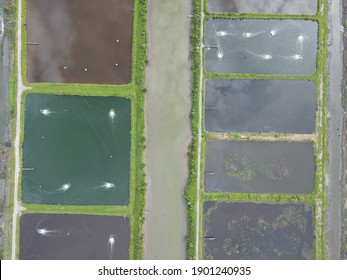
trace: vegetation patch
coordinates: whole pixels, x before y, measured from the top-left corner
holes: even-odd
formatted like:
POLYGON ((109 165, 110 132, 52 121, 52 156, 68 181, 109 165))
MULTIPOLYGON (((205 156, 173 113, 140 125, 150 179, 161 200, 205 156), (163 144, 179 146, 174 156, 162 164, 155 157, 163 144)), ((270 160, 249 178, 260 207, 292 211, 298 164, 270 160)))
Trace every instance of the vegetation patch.
POLYGON ((231 177, 235 177, 242 181, 247 181, 251 179, 252 175, 252 171, 247 159, 247 157, 241 156, 237 154, 234 156, 230 157, 224 161, 224 166, 227 176, 231 177))
POLYGON ((314 255, 313 252, 313 214, 312 207, 307 204, 275 204, 253 203, 221 202, 204 202, 204 224, 203 229, 204 251, 203 255, 205 259, 312 259, 314 255))
POLYGON ((269 178, 270 180, 277 181, 291 176, 293 172, 293 168, 287 165, 287 164, 283 159, 279 159, 277 160, 273 160, 270 162, 260 167, 261 170, 263 174, 269 178))

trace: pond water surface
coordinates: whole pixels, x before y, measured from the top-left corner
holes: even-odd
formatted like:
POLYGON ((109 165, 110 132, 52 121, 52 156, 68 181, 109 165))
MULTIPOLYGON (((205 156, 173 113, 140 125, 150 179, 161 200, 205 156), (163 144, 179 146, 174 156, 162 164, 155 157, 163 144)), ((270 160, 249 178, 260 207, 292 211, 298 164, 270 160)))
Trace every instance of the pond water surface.
POLYGON ((23 150, 22 200, 27 203, 52 204, 87 205, 127 205, 129 198, 130 136, 130 117, 131 107, 130 100, 116 97, 101 97, 65 96, 42 94, 30 94, 26 97, 25 112, 25 124, 23 150))
POLYGON ((98 260, 129 259, 129 237, 130 235, 128 218, 120 217, 84 215, 56 214, 24 214, 20 220, 20 259, 43 260, 98 260))
POLYGON ((28 64, 28 82, 37 82, 72 83, 105 84, 125 84, 131 82, 131 56, 132 46, 133 12, 134 4, 132 0, 105 0, 101 1, 89 0, 27 0, 27 17, 26 26, 28 38, 27 44, 28 64))
POLYGON ((285 14, 294 14, 298 15, 302 14, 313 15, 317 12, 317 0, 207 0, 208 5, 208 9, 210 12, 223 13, 227 13, 231 12, 238 13, 262 13, 285 14))
POLYGON ((190 75, 191 71, 189 61, 190 44, 189 40, 190 32, 190 18, 192 1, 188 0, 173 1, 169 0, 149 0, 148 5, 148 34, 149 39, 148 50, 149 62, 146 74, 146 87, 148 91, 146 95, 146 152, 145 157, 147 181, 148 185, 144 232, 144 259, 185 259, 186 245, 185 241, 186 229, 186 214, 184 192, 188 175, 188 159, 187 154, 191 136, 190 121, 190 108, 191 98, 190 75))
POLYGON ((218 202, 206 201, 203 206, 203 227, 204 259, 252 259, 256 260, 287 259, 313 259, 314 255, 313 250, 314 235, 313 228, 313 210, 311 206, 307 204, 270 204, 218 202))
POLYGON ((314 83, 310 81, 296 80, 250 80, 208 79, 206 82, 205 105, 205 126, 207 131, 214 132, 232 132, 255 133, 303 133, 308 134, 313 133, 315 129, 316 95, 316 87, 314 83))
POLYGON ((318 23, 307 20, 272 20, 250 19, 210 19, 206 22, 205 47, 205 55, 206 71, 215 73, 266 74, 291 75, 307 75, 314 74, 316 70, 317 38, 318 23))
POLYGON ((314 185, 314 169, 315 171, 313 148, 311 143, 268 142, 248 142, 226 141, 208 141, 207 148, 205 168, 205 191, 210 192, 243 193, 312 193, 314 185))

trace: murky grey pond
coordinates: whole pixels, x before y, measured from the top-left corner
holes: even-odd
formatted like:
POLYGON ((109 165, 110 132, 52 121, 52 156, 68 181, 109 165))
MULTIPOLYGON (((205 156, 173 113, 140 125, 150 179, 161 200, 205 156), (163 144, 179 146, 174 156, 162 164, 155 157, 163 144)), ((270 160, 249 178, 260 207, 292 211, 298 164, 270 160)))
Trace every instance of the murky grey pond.
POLYGON ((316 87, 314 83, 310 81, 296 80, 254 80, 244 79, 240 80, 220 79, 208 79, 206 82, 205 105, 205 127, 208 132, 233 132, 256 133, 313 133, 315 129, 316 95, 316 87))
POLYGON ((311 143, 268 142, 249 142, 227 141, 208 141, 207 148, 205 167, 204 183, 206 192, 247 193, 312 193, 314 185, 314 169, 315 171, 313 147, 311 143))
POLYGON ((257 260, 286 259, 313 259, 314 255, 313 248, 314 237, 313 226, 313 211, 312 206, 305 204, 286 204, 242 203, 220 202, 206 201, 203 207, 203 227, 204 259, 253 259, 257 260))
POLYGON ((208 72, 221 73, 237 73, 293 75, 305 75, 314 74, 316 70, 317 38, 318 23, 307 20, 273 20, 251 19, 210 19, 206 22, 205 47, 205 57, 206 69, 208 72))
POLYGON ((207 0, 208 6, 208 11, 216 13, 227 13, 231 12, 238 13, 263 13, 286 14, 294 14, 298 15, 303 14, 312 15, 317 12, 317 0, 207 0))
POLYGON ((128 218, 123 217, 59 214, 24 214, 20 220, 20 259, 43 260, 90 260, 129 259, 129 243, 130 235, 129 222, 128 218))

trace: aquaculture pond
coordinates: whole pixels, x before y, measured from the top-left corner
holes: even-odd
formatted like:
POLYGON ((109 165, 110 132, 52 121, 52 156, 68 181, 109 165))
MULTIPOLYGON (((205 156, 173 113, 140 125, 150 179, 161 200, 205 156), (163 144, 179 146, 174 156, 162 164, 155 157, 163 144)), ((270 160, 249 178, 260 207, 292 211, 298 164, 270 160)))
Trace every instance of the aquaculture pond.
POLYGON ((255 80, 243 79, 239 80, 221 79, 208 79, 206 82, 205 105, 205 127, 208 132, 233 132, 256 133, 313 133, 315 129, 316 95, 316 87, 314 83, 310 81, 296 80, 255 80))
POLYGON ((318 26, 317 22, 306 20, 274 20, 252 19, 210 19, 206 22, 205 47, 205 55, 206 71, 215 73, 266 74, 293 75, 305 75, 314 74, 316 70, 317 38, 318 26))
POLYGON ((39 94, 30 94, 26 97, 22 173, 22 200, 27 203, 44 204, 99 205, 127 205, 129 200, 130 138, 130 125, 131 104, 129 99, 114 97, 98 97, 70 96, 39 94))
POLYGON ((227 141, 209 141, 207 144, 207 151, 205 165, 204 183, 206 192, 247 193, 312 193, 314 185, 314 172, 315 168, 313 147, 311 143, 275 142, 249 142, 227 141))
POLYGON ((20 220, 20 259, 43 260, 86 260, 129 259, 129 241, 130 237, 129 220, 125 217, 60 214, 24 214, 20 220))
POLYGON ((125 84, 131 82, 131 60, 134 1, 114 0, 105 0, 101 1, 89 0, 27 0, 27 17, 25 25, 27 31, 28 81, 33 82, 76 83, 103 84, 125 84))
POLYGON ((316 14, 317 10, 317 0, 207 0, 208 6, 208 11, 215 13, 253 13, 292 14, 299 15, 303 14, 312 15, 316 14))
POLYGON ((203 259, 263 259, 267 260, 272 259, 313 259, 314 255, 313 248, 314 237, 313 226, 313 210, 311 206, 307 204, 269 204, 218 202, 208 201, 203 203, 203 259))

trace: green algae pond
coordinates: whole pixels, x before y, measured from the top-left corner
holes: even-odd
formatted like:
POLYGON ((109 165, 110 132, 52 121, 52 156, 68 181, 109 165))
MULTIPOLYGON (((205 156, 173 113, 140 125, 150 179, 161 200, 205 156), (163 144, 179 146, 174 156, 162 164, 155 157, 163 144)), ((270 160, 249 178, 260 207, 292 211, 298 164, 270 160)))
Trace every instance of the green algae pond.
POLYGON ((37 94, 30 94, 26 97, 22 171, 22 200, 27 203, 40 204, 84 205, 127 205, 129 201, 130 153, 131 103, 129 99, 114 97, 95 97, 37 94))

